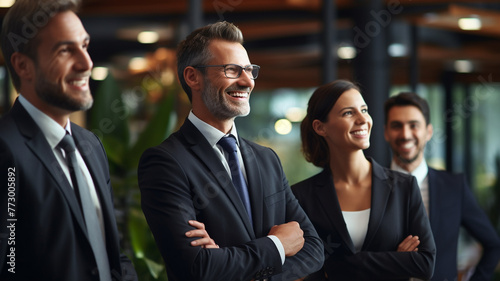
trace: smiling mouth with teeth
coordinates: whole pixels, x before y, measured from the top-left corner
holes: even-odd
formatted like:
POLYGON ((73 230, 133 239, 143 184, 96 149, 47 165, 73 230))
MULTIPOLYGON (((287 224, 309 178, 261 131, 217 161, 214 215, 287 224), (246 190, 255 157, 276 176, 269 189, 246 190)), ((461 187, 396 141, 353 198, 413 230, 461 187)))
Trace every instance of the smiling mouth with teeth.
POLYGON ((77 86, 81 87, 86 85, 87 84, 87 80, 85 79, 81 80, 73 80, 68 83, 75 86, 77 86))
POLYGON ((228 92, 229 95, 233 97, 242 98, 246 98, 248 97, 248 93, 246 92, 228 92))
POLYGON ((366 135, 368 134, 368 130, 360 130, 362 131, 356 131, 352 133, 355 135, 366 135))

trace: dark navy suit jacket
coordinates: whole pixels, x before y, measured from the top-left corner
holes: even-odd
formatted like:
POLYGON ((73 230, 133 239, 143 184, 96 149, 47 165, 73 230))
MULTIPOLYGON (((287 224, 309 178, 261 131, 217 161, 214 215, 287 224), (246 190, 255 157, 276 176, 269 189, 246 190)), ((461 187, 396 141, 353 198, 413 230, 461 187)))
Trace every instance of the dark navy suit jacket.
MULTIPOLYGON (((31 280, 58 281, 65 280, 80 281, 99 280, 97 267, 87 235, 83 216, 73 190, 42 132, 22 105, 17 100, 12 109, 0 121, 0 276, 0 280, 31 280), (15 223, 14 246, 7 238, 12 236, 11 230, 7 231, 5 224, 15 223), (15 209, 14 213, 17 221, 7 221, 7 213, 8 207, 15 209), (15 274, 9 272, 11 258, 6 256, 15 253, 15 274), (7 182, 14 182, 15 195, 9 193, 7 182), (15 172, 9 176, 8 171, 15 172)), ((136 280, 137 276, 131 262, 119 250, 119 237, 115 219, 108 164, 105 152, 98 138, 92 133, 72 123, 72 134, 93 179, 101 205, 106 234, 106 245, 113 280, 136 280)))
POLYGON ((293 195, 291 191, 277 155, 269 148, 239 138, 240 148, 247 176, 253 221, 251 221, 227 172, 214 150, 203 135, 187 118, 182 127, 159 145, 145 151, 141 159, 138 172, 142 203, 142 208, 160 251, 166 264, 169 280, 204 281, 267 279, 272 280, 294 280, 318 270, 323 263, 322 244, 313 226, 293 195), (305 243, 302 249, 294 256, 286 258, 283 266, 279 253, 271 239, 266 237, 272 226, 296 220, 304 232, 305 243), (204 223, 210 236, 222 248, 218 249, 206 249, 191 246, 189 242, 195 239, 185 237, 186 231, 194 229, 188 224, 188 220, 197 220, 204 223))
POLYGON ((330 168, 326 168, 320 173, 292 186, 292 190, 314 225, 325 245, 325 263, 322 271, 310 277, 310 280, 323 280, 326 274, 330 280, 407 280, 411 277, 417 277, 423 279, 429 279, 433 272, 436 250, 429 223, 415 177, 386 169, 371 159, 372 167, 372 188, 371 209, 366 237, 360 252, 356 253, 342 214, 335 189, 330 168), (398 245, 409 235, 417 235, 421 242, 416 252, 397 252, 398 245))
POLYGON ((445 171, 440 171, 430 168, 428 173, 429 189, 429 215, 431 226, 437 249, 436 261, 434 274, 432 278, 433 281, 446 281, 457 280, 457 248, 460 226, 463 226, 469 233, 473 237, 482 244, 483 254, 470 281, 491 280, 493 272, 500 258, 500 240, 496 231, 487 216, 477 203, 463 175, 454 175, 445 171))

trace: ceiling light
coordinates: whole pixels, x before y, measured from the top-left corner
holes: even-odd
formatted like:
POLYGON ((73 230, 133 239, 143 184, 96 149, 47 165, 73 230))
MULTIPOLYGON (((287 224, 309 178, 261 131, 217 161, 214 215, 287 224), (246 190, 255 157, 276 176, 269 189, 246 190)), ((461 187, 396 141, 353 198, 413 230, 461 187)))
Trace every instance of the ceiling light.
POLYGON ((473 71, 473 65, 471 61, 467 60, 458 60, 454 62, 454 68, 456 72, 463 73, 469 73, 473 71))
POLYGON ((352 59, 356 57, 356 50, 354 47, 350 46, 342 46, 338 48, 337 53, 338 57, 342 59, 352 59))
POLYGON ((400 43, 394 43, 388 46, 388 52, 391 57, 404 57, 407 53, 407 49, 405 45, 400 43))
POLYGON ((159 39, 159 34, 155 31, 143 31, 138 34, 137 39, 140 43, 145 44, 149 44, 156 43, 159 39))
POLYGON ((0 0, 0 8, 8 8, 12 6, 15 2, 15 0, 0 0))
POLYGON ((482 24, 481 20, 477 17, 468 17, 466 18, 460 18, 458 21, 458 26, 463 30, 477 30, 481 29, 482 25, 482 24))

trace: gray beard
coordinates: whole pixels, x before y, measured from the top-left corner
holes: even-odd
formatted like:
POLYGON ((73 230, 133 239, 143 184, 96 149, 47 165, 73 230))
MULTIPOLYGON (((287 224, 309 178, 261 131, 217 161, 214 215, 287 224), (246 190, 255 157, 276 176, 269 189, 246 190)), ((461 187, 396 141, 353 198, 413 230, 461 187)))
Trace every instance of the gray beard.
POLYGON ((221 120, 226 120, 234 118, 240 116, 246 116, 249 114, 250 110, 246 113, 236 112, 232 110, 226 105, 224 100, 219 94, 216 88, 212 86, 211 81, 206 77, 204 81, 206 86, 202 94, 202 98, 204 103, 210 112, 217 118, 221 120))

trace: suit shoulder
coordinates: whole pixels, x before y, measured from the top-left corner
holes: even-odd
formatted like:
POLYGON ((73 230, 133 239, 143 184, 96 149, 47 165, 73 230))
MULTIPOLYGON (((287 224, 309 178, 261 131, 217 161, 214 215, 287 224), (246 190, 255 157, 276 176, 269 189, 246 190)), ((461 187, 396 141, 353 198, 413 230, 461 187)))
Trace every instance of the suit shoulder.
POLYGON ((428 174, 433 177, 448 179, 448 180, 455 179, 462 179, 464 178, 464 174, 462 173, 454 173, 444 170, 435 169, 430 167, 429 166, 429 170, 428 174))
POLYGON ((86 138, 95 140, 100 142, 100 141, 97 135, 94 133, 72 122, 71 123, 71 128, 72 132, 74 132, 86 138))
POLYGON ((241 142, 243 142, 247 145, 251 147, 256 150, 261 151, 259 150, 266 151, 275 151, 271 148, 266 146, 260 145, 254 142, 244 138, 240 138, 241 142))
POLYGON ((179 150, 183 150, 184 148, 187 144, 179 138, 182 137, 178 131, 173 133, 160 143, 154 146, 148 148, 144 151, 147 152, 157 151, 159 150, 165 152, 171 153, 180 152, 179 150))
POLYGON ((183 159, 189 161, 187 155, 191 155, 188 152, 188 144, 180 138, 182 138, 181 134, 178 131, 173 133, 159 144, 145 149, 140 158, 139 166, 142 167, 153 159, 163 159, 167 158, 176 159, 175 161, 179 161, 183 159))
POLYGON ((307 192, 313 189, 313 187, 319 184, 321 185, 325 184, 328 179, 326 178, 327 176, 327 171, 323 170, 323 171, 301 181, 296 183, 291 186, 292 191, 296 194, 301 193, 307 192))
POLYGON ((15 123, 10 114, 7 113, 7 114, 1 117, 0 120, 0 138, 3 138, 8 139, 12 133, 13 131, 17 131, 15 123))
POLYGON ((72 122, 71 124, 71 128, 73 135, 77 138, 77 145, 81 148, 80 146, 90 145, 94 147, 98 147, 102 149, 103 153, 106 154, 102 142, 98 136, 94 133, 93 132, 81 127, 78 125, 72 122))
MULTIPOLYGON (((266 162, 269 161, 273 163, 273 166, 277 161, 281 166, 281 161, 279 157, 275 151, 271 148, 266 146, 260 145, 256 143, 243 138, 239 138, 241 142, 240 145, 244 145, 250 148, 255 152, 255 155, 265 160, 266 162)), ((262 163, 265 164, 267 163, 262 163)))

